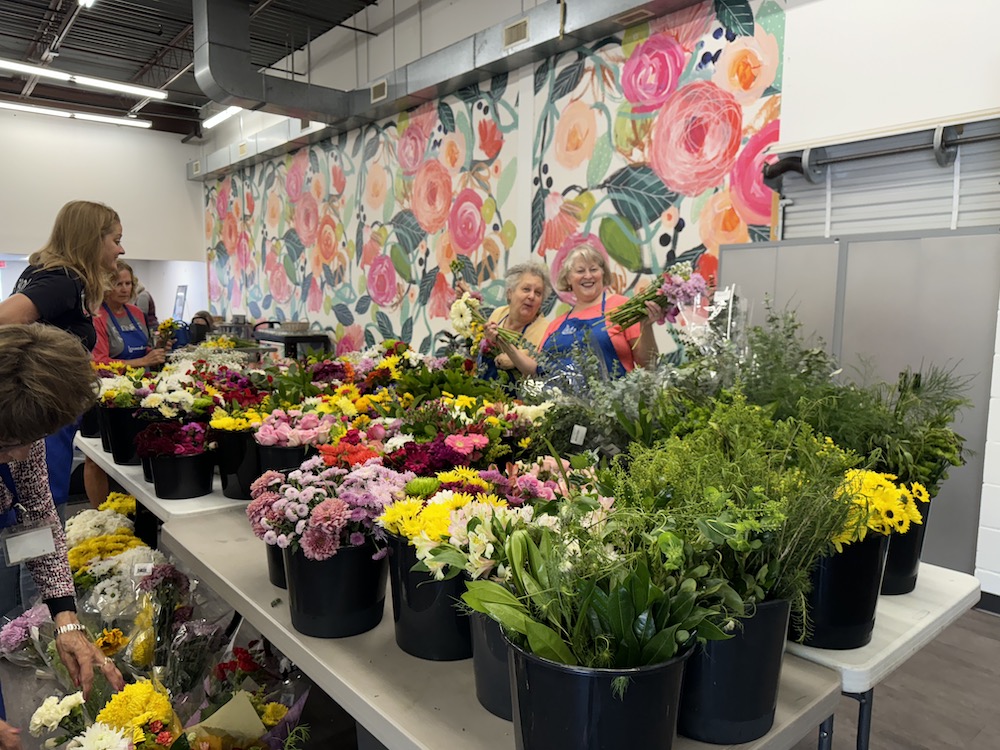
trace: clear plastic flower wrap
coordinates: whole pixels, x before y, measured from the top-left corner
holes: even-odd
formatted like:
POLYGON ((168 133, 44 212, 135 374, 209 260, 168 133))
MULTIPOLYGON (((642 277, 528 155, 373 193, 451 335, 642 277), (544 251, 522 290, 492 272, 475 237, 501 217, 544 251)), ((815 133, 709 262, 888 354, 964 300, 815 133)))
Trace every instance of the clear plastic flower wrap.
POLYGON ((197 706, 192 706, 192 691, 198 691, 214 657, 223 646, 226 639, 225 630, 225 623, 220 621, 212 622, 202 619, 186 621, 178 627, 173 638, 162 679, 164 686, 168 689, 173 700, 175 709, 183 720, 193 712, 197 706))
POLYGON ((4 618, 4 623, 0 629, 0 654, 14 665, 25 667, 42 668, 47 665, 37 646, 37 629, 46 623, 52 624, 47 607, 43 604, 38 604, 9 618, 4 618))

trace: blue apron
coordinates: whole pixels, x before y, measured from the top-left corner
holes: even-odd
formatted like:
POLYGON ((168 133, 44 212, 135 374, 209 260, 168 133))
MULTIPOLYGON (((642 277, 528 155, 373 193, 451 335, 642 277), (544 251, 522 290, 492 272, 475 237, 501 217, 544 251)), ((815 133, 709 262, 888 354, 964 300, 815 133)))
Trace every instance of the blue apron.
POLYGON ((550 363, 553 357, 560 368, 571 375, 576 370, 571 353, 589 347, 597 354, 605 369, 608 377, 619 377, 625 374, 625 370, 618 356, 607 330, 605 315, 606 291, 602 294, 601 315, 595 318, 585 319, 570 318, 572 308, 565 316, 559 326, 546 340, 542 350, 550 355, 550 363))
POLYGON ((125 360, 139 359, 146 354, 149 339, 126 305, 125 310, 133 326, 133 330, 123 331, 115 316, 105 302, 102 307, 108 312, 108 319, 112 322, 123 342, 124 347, 122 353, 115 358, 125 360))
MULTIPOLYGON (((487 380, 500 380, 499 370, 493 356, 484 356, 481 351, 477 358, 477 363, 480 377, 487 380)), ((510 392, 516 392, 513 380, 516 370, 512 371, 506 371, 510 377, 504 385, 504 389, 510 392)), ((524 336, 531 323, 530 322, 521 329, 521 335, 524 336)), ((499 321, 500 326, 508 319, 509 314, 499 321)))

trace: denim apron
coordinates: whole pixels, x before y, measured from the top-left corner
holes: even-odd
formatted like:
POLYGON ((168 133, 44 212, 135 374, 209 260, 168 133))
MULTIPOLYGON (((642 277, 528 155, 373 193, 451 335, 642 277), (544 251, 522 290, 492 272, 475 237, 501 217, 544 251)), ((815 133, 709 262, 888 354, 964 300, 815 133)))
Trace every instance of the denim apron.
POLYGON ((133 330, 124 331, 118 322, 116 317, 105 302, 102 307, 108 312, 108 318, 113 324, 123 342, 124 347, 122 352, 116 359, 128 360, 137 359, 145 355, 149 339, 126 306, 125 311, 134 327, 133 330))
MULTIPOLYGON (((499 369, 496 365, 495 357, 491 356, 485 356, 481 351, 477 358, 479 377, 486 380, 500 380, 499 369)), ((507 371, 510 378, 504 385, 504 389, 512 393, 516 393, 516 388, 513 387, 513 378, 515 371, 507 371)), ((530 322, 522 328, 520 333, 523 337, 531 324, 530 322)), ((500 327, 508 319, 509 314, 499 321, 500 327)))
POLYGON ((572 308, 566 315, 558 327, 546 340, 543 346, 543 351, 554 357, 561 369, 569 374, 576 370, 571 353, 589 347, 596 353, 605 370, 608 377, 619 377, 625 374, 625 370, 620 360, 608 333, 605 316, 606 291, 602 294, 601 315, 590 319, 570 318, 572 308))

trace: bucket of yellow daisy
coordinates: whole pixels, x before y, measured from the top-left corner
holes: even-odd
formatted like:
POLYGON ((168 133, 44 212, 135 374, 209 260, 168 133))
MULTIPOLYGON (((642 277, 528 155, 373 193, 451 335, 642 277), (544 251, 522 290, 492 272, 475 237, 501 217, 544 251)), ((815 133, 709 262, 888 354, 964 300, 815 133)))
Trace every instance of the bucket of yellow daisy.
MULTIPOLYGON (((503 501, 490 494, 493 488, 474 469, 458 467, 431 477, 418 477, 405 485, 406 498, 389 505, 376 522, 388 531, 389 572, 394 618, 395 640, 401 649, 415 657, 437 661, 451 661, 472 657, 472 641, 468 615, 456 605, 465 589, 465 579, 457 575, 445 579, 440 568, 432 574, 425 563, 418 563, 417 549, 435 548, 448 539, 452 512, 476 500, 501 505, 503 501)), ((462 570, 465 561, 455 557, 455 574, 462 570)))
POLYGON ((875 621, 875 612, 883 577, 890 535, 907 532, 912 524, 921 522, 920 514, 913 499, 913 488, 896 484, 894 475, 865 470, 849 470, 839 492, 851 497, 853 504, 847 525, 831 543, 837 553, 821 559, 811 575, 812 588, 807 598, 807 614, 805 630, 792 618, 789 637, 812 647, 840 650, 859 648, 871 642, 875 621))

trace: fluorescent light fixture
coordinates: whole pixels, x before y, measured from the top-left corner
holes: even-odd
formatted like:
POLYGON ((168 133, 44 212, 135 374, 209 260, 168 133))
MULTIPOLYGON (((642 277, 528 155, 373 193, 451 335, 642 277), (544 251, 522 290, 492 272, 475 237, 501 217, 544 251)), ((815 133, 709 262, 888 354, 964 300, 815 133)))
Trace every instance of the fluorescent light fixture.
POLYGON ((206 129, 210 129, 223 122, 239 112, 243 109, 236 106, 231 106, 207 119, 202 123, 202 127, 206 129))
POLYGON ((132 118, 106 116, 80 112, 74 112, 53 108, 32 106, 0 101, 0 109, 5 109, 15 111, 74 119, 86 120, 95 122, 143 128, 149 128, 153 124, 149 121, 132 118))
POLYGON ((78 5, 85 8, 89 8, 93 6, 96 0, 78 0, 78 5))
POLYGON ((163 100, 168 97, 167 91, 114 81, 69 73, 48 68, 4 59, 0 59, 0 70, 7 70, 26 75, 31 75, 74 84, 85 87, 124 93, 141 98, 149 98, 163 100))

